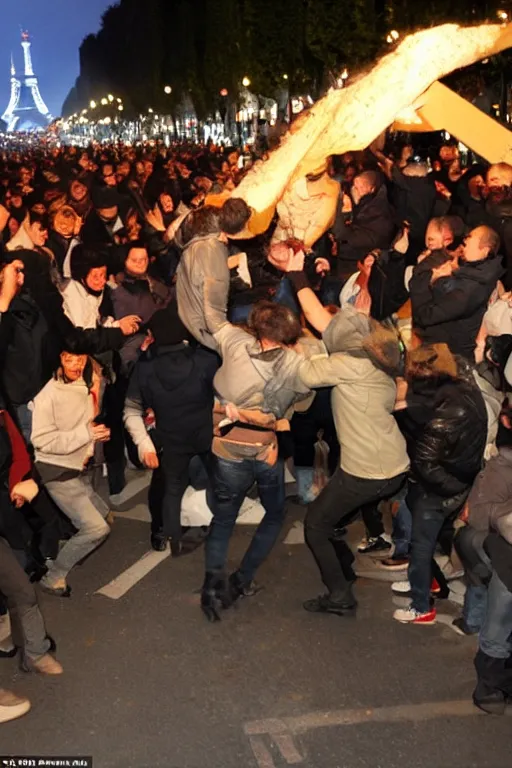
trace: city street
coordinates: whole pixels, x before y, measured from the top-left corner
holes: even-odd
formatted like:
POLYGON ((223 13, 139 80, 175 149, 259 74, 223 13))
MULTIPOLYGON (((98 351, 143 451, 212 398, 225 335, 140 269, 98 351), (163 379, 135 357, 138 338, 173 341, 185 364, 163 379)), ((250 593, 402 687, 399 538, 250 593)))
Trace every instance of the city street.
MULTIPOLYGON (((64 676, 55 680, 18 673, 15 660, 2 660, 2 684, 32 700, 29 716, 1 726, 1 754, 94 756, 94 768, 283 768, 291 764, 311 768, 472 768, 504 768, 510 765, 510 719, 485 716, 474 709, 470 700, 474 679, 472 661, 477 641, 458 636, 441 622, 434 626, 403 626, 391 620, 393 605, 389 584, 361 578, 356 586, 360 607, 356 618, 312 615, 302 610, 301 602, 321 590, 315 566, 304 544, 279 544, 260 575, 263 591, 226 614, 222 622, 211 626, 200 612, 198 591, 202 577, 202 550, 177 561, 155 554, 134 569, 138 575, 150 571, 137 582, 132 567, 148 550, 148 527, 142 518, 144 490, 122 507, 108 542, 70 576, 73 592, 69 601, 42 596, 45 617, 58 645, 57 656, 65 668, 64 676)), ((230 553, 233 565, 245 546, 253 528, 238 525, 230 553)), ((291 505, 282 539, 300 517, 300 509, 291 505)), ((449 602, 441 604, 440 613, 456 615, 457 607, 449 602)), ((362 532, 358 524, 351 533, 355 542, 362 532)))

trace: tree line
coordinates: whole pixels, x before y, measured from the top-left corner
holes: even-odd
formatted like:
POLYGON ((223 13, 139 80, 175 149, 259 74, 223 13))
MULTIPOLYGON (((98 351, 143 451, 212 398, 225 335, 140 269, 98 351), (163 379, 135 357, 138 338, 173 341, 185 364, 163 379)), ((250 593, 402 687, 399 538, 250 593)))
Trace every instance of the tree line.
POLYGON ((89 106, 90 102, 111 93, 122 98, 126 117, 133 117, 152 108, 155 112, 172 113, 185 97, 191 98, 198 117, 203 118, 216 109, 225 109, 227 98, 235 98, 244 77, 250 78, 250 91, 270 97, 285 87, 290 94, 310 94, 316 99, 346 67, 353 74, 390 48, 386 38, 395 29, 401 33, 447 21, 467 23, 488 19, 496 21, 496 13, 505 4, 486 0, 121 0, 103 13, 100 31, 85 37, 80 48, 80 75, 63 104, 63 115, 67 116, 89 106), (170 95, 164 91, 167 85, 172 88, 170 95))

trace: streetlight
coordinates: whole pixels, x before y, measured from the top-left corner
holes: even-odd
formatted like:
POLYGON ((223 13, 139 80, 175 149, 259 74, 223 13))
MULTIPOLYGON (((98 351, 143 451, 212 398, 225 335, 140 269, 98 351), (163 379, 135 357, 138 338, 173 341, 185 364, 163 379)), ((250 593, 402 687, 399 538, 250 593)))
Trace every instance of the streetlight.
POLYGON ((242 81, 242 85, 247 88, 248 87, 250 86, 251 82, 249 78, 250 77, 245 76, 242 81))
POLYGON ((164 88, 164 92, 168 95, 170 95, 172 91, 172 87, 170 85, 166 85, 164 88))
POLYGON ((103 97, 101 100, 101 104, 104 106, 108 104, 108 102, 107 98, 103 97))
POLYGON ((116 99, 118 103, 122 103, 122 99, 120 97, 116 97, 118 98, 116 99))
POLYGON ((284 80, 288 80, 288 74, 283 74, 283 78, 284 80))
POLYGON ((119 104, 118 107, 118 111, 122 111, 124 110, 124 106, 121 104, 119 104))
POLYGON ((150 107, 148 109, 148 113, 153 114, 154 110, 150 107))
POLYGON ((507 12, 502 10, 498 10, 497 13, 498 18, 503 22, 507 22, 508 20, 508 14, 507 12))
POLYGON ((91 109, 95 109, 97 105, 95 101, 93 100, 91 100, 90 103, 90 107, 91 109))
POLYGON ((109 102, 113 102, 114 100, 114 96, 112 94, 108 94, 108 100, 109 102))

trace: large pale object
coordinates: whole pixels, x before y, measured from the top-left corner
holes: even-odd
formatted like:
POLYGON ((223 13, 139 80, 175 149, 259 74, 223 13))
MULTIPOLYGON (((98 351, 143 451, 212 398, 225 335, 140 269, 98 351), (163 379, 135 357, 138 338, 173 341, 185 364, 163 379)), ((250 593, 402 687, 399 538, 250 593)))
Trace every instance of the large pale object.
POLYGON ((484 25, 465 28, 447 24, 409 35, 392 52, 385 56, 367 73, 345 88, 329 92, 311 108, 297 129, 285 136, 280 145, 263 163, 255 164, 232 195, 244 198, 254 212, 244 236, 263 232, 268 228, 276 206, 287 188, 305 175, 313 172, 331 155, 367 148, 402 113, 412 106, 436 81, 457 69, 498 53, 512 46, 512 25, 484 25))

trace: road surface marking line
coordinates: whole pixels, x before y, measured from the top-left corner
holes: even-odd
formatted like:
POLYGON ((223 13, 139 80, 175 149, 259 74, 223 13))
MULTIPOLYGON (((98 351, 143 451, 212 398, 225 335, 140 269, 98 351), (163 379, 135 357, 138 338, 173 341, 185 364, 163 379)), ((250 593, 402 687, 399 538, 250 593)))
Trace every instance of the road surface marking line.
POLYGON ((164 552, 150 551, 144 555, 135 563, 106 585, 94 593, 99 594, 115 600, 120 599, 134 586, 158 565, 170 556, 170 550, 168 547, 164 552))
POLYGON ((274 739, 276 735, 299 733, 310 729, 331 726, 356 725, 361 723, 376 722, 423 721, 447 716, 458 717, 464 717, 482 714, 474 706, 470 700, 461 700, 457 701, 433 702, 418 704, 402 705, 372 709, 342 710, 310 713, 296 717, 255 721, 245 723, 244 732, 249 736, 268 734, 274 739))
POLYGON ((259 768, 276 768, 271 754, 266 747, 263 741, 263 739, 257 736, 250 736, 250 744, 255 758, 259 768))

